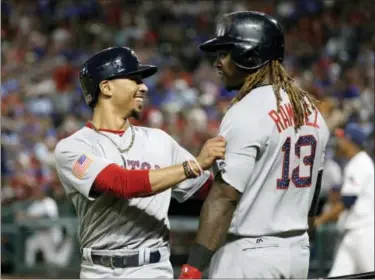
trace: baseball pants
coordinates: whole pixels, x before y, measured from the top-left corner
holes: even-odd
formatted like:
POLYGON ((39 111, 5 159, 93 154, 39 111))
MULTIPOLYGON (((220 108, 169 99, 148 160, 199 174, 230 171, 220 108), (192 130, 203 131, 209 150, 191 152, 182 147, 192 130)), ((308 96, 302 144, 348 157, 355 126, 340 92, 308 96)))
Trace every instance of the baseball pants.
POLYGON ((84 248, 83 253, 81 267, 80 278, 102 278, 100 279, 109 278, 164 278, 173 279, 173 269, 169 260, 170 256, 170 252, 168 247, 163 247, 158 249, 161 255, 159 263, 148 263, 150 250, 142 248, 139 250, 92 250, 89 248, 84 248), (121 268, 113 268, 100 265, 93 263, 91 256, 93 254, 107 256, 119 256, 139 254, 139 266, 135 267, 121 268))
POLYGON ((216 252, 211 262, 209 273, 209 278, 271 278, 278 279, 293 278, 306 279, 308 275, 310 251, 309 241, 307 233, 299 236, 286 238, 275 237, 267 236, 255 238, 242 238, 227 243, 216 252))
POLYGON ((338 250, 331 270, 329 274, 329 277, 351 274, 362 273, 372 271, 374 271, 374 225, 364 227, 357 229, 348 231, 345 235, 340 245, 338 250))

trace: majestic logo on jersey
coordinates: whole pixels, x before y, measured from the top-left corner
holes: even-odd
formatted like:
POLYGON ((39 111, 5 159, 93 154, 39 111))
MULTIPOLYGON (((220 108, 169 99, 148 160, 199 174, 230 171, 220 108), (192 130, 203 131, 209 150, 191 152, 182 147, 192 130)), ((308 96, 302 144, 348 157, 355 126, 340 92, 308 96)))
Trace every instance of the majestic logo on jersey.
POLYGON ((256 240, 256 244, 258 244, 264 241, 263 240, 262 238, 259 238, 256 240))
POLYGON ((77 177, 78 179, 82 179, 85 173, 91 164, 92 164, 93 160, 84 154, 83 154, 74 162, 72 170, 73 175, 77 177))

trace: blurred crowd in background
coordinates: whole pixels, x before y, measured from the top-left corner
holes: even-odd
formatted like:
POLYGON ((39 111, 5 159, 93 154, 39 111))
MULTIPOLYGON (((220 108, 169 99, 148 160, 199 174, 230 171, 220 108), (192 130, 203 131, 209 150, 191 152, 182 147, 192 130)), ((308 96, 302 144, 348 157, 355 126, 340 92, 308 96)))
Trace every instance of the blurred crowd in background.
MULTIPOLYGON (((210 1, 186 0, 152 1, 70 0, 58 1, 50 0, 28 1, 1 1, 1 61, 1 177, 2 205, 40 196, 40 190, 59 202, 67 199, 55 172, 53 150, 58 141, 80 129, 91 116, 91 110, 86 106, 82 96, 78 78, 78 72, 83 62, 96 52, 111 46, 128 46, 134 49, 143 63, 156 64, 159 68, 158 74, 144 81, 149 89, 147 105, 140 121, 132 120, 135 124, 164 129, 192 153, 196 154, 206 139, 216 134, 223 114, 235 92, 227 92, 221 85, 220 79, 211 65, 210 59, 197 49, 197 45, 213 36, 215 22, 222 13, 244 10, 254 10, 271 14, 279 20, 285 31, 286 49, 285 67, 300 86, 322 101, 320 108, 331 130, 353 122, 359 123, 368 136, 366 148, 370 155, 374 156, 374 51, 375 1, 330 1, 308 0, 210 1)), ((331 171, 326 173, 323 199, 333 184, 340 184, 342 162, 335 158, 334 141, 332 137, 326 165, 331 171)))

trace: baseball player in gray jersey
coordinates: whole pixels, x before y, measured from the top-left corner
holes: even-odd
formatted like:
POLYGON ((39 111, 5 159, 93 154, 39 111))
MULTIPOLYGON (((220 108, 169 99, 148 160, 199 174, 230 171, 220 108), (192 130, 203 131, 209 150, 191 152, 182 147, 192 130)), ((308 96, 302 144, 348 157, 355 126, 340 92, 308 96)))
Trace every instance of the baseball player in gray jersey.
POLYGON ((315 100, 295 85, 292 79, 285 71, 282 65, 284 54, 284 39, 283 32, 276 20, 265 14, 254 12, 236 12, 224 16, 217 25, 217 37, 200 45, 202 51, 216 52, 217 56, 214 64, 228 90, 238 90, 238 94, 232 102, 222 121, 219 134, 225 137, 227 142, 225 160, 219 160, 215 180, 202 209, 198 232, 187 262, 182 268, 181 279, 200 278, 204 269, 210 264, 209 278, 307 278, 309 263, 309 240, 307 230, 313 223, 321 181, 324 153, 329 136, 329 132, 325 122, 315 106, 315 100))
POLYGON ((143 106, 143 102, 148 88, 143 84, 142 79, 152 75, 158 70, 155 66, 141 64, 133 51, 127 48, 117 47, 103 50, 90 58, 83 66, 80 72, 80 81, 87 104, 93 108, 93 118, 87 125, 72 135, 60 141, 55 150, 57 172, 68 196, 74 204, 80 221, 79 232, 82 255, 80 278, 173 278, 173 272, 169 257, 169 222, 167 216, 171 195, 181 202, 205 189, 210 185, 210 174, 207 170, 216 159, 224 158, 225 142, 222 136, 207 141, 196 159, 188 152, 177 144, 171 137, 161 130, 134 126, 129 123, 128 118, 138 116, 143 106))

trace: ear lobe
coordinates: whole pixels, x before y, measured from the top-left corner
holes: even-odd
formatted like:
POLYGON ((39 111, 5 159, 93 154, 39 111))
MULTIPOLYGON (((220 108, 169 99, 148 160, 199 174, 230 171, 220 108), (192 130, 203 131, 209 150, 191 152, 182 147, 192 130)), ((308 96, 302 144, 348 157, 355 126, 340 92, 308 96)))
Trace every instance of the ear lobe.
POLYGON ((105 80, 101 82, 100 82, 99 86, 100 90, 101 91, 103 95, 110 97, 112 96, 111 88, 112 89, 110 82, 106 80, 105 80))

